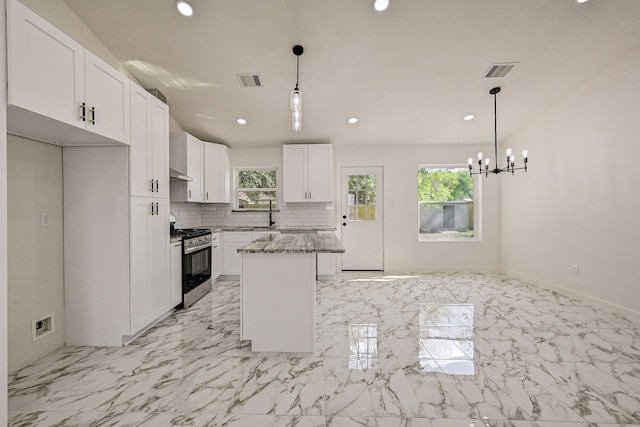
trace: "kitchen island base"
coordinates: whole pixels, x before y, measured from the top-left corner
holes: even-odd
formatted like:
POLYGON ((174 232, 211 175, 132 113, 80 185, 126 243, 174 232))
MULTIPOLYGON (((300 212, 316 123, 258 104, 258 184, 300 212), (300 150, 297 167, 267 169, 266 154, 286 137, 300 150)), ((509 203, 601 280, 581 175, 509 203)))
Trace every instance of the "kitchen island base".
POLYGON ((315 352, 316 266, 316 253, 243 253, 243 260, 241 284, 241 339, 252 341, 252 352, 315 352))

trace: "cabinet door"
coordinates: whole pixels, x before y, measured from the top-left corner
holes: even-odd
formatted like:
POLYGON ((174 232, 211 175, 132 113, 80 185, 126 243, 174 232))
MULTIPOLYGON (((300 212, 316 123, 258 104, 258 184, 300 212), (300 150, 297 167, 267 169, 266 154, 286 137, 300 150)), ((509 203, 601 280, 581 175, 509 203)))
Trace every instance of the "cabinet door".
POLYGON ((229 150, 228 146, 222 146, 221 151, 221 184, 222 186, 220 203, 231 203, 231 170, 229 150))
POLYGON ((170 307, 175 307, 182 302, 182 242, 171 244, 171 252, 170 256, 171 260, 171 271, 170 273, 171 277, 170 284, 171 288, 170 295, 171 295, 170 302, 170 307))
POLYGON ((152 181, 152 171, 153 147, 151 143, 151 111, 150 94, 136 84, 132 82, 130 86, 131 90, 130 98, 131 104, 131 133, 129 153, 130 181, 130 192, 131 196, 149 197, 153 195, 154 184, 152 181))
POLYGON ((80 117, 80 107, 84 99, 84 48, 80 45, 20 3, 14 0, 8 2, 8 32, 7 36, 8 62, 8 103, 74 126, 84 128, 85 124, 80 117))
POLYGON ((253 232, 225 232, 222 239, 223 243, 222 264, 222 273, 220 274, 237 276, 241 274, 242 268, 242 254, 237 253, 237 249, 247 244, 253 240, 253 232))
MULTIPOLYGON (((336 270, 336 254, 332 253, 317 253, 317 274, 318 278, 324 280, 331 279, 335 278, 336 270)), ((335 231, 318 231, 318 234, 334 234, 335 236, 335 231)))
POLYGON ((212 247, 212 264, 211 262, 212 270, 212 281, 217 280, 221 274, 221 268, 220 251, 221 249, 219 245, 219 239, 218 239, 215 246, 212 247))
POLYGON ((189 135, 187 137, 187 175, 196 179, 196 182, 187 182, 187 201, 194 202, 202 202, 203 200, 202 194, 203 190, 203 174, 202 170, 203 162, 203 142, 189 135))
POLYGON ((306 202, 308 193, 307 174, 306 166, 307 162, 307 146, 303 144, 283 145, 283 198, 284 202, 306 202))
POLYGON ((167 199, 169 196, 169 189, 170 185, 169 178, 169 109, 167 105, 150 95, 151 99, 151 128, 152 160, 151 179, 156 182, 156 190, 155 197, 167 199))
POLYGON ((307 145, 307 163, 308 169, 307 173, 308 179, 308 201, 319 202, 333 202, 333 154, 332 145, 328 144, 307 145))
POLYGON ((222 198, 221 193, 220 177, 221 151, 218 144, 208 143, 204 142, 204 188, 203 201, 206 203, 216 203, 222 198))
POLYGON ((151 235, 149 231, 149 223, 152 216, 152 206, 149 198, 130 198, 131 215, 130 248, 130 290, 131 334, 133 335, 148 325, 153 319, 153 313, 152 300, 153 296, 152 283, 150 279, 151 269, 151 235))
POLYGON ((204 142, 204 192, 203 197, 205 203, 230 203, 230 171, 229 148, 221 144, 208 143, 204 142))
POLYGON ((156 214, 151 217, 149 231, 151 235, 151 246, 150 250, 151 258, 151 275, 153 303, 153 319, 155 319, 169 310, 171 293, 170 282, 170 240, 168 223, 169 219, 169 202, 165 199, 152 199, 152 202, 156 203, 156 214))
POLYGON ((93 132, 123 143, 130 143, 129 81, 125 76, 88 51, 85 51, 85 95, 87 122, 86 128, 93 132))

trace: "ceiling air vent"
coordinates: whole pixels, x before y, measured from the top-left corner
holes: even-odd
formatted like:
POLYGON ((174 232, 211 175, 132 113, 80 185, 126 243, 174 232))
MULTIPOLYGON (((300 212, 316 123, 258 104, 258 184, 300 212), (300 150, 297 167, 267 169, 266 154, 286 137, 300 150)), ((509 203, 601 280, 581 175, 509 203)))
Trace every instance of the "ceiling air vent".
POLYGON ((517 63, 516 61, 512 63, 501 63, 493 64, 488 71, 485 76, 487 78, 496 78, 505 77, 513 68, 517 63))
POLYGON ((242 87, 261 87, 262 85, 261 80, 258 74, 239 74, 237 75, 242 87))

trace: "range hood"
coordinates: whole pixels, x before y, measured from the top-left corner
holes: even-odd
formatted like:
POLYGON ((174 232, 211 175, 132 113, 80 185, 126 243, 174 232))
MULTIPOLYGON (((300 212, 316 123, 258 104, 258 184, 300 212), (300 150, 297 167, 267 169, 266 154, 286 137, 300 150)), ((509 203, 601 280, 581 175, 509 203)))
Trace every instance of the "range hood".
POLYGON ((195 182, 197 180, 189 176, 185 175, 178 171, 174 169, 170 168, 169 171, 170 180, 173 181, 191 182, 195 182))

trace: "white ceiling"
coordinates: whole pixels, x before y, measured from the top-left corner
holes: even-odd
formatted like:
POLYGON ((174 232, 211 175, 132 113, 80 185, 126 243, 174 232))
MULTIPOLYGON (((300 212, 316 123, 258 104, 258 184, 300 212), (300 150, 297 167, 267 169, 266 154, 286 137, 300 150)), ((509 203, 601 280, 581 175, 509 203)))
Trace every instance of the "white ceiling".
POLYGON ((337 145, 488 143, 493 142, 493 99, 488 90, 497 85, 503 88, 498 97, 498 135, 501 140, 574 91, 640 45, 640 0, 592 0, 581 5, 574 0, 392 0, 386 13, 373 12, 370 0, 192 0, 196 15, 188 18, 177 14, 172 0, 63 0, 72 9, 146 88, 158 88, 167 97, 171 115, 185 130, 204 140, 225 143, 231 147, 274 146, 287 142, 331 142, 337 145), (303 132, 291 132, 289 97, 296 81, 296 62, 291 47, 301 43, 306 51, 300 58, 300 88, 303 94, 303 132), (484 77, 492 63, 519 62, 505 78, 489 79, 484 77), (242 88, 236 74, 258 73, 264 86, 259 88, 242 88), (468 123, 461 118, 470 112, 477 117, 468 123), (360 118, 356 125, 349 125, 346 120, 352 116, 360 118), (242 117, 249 123, 240 127, 235 120, 242 117))

